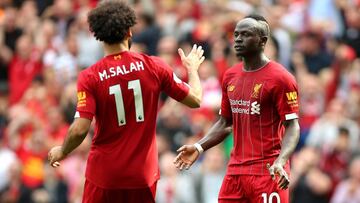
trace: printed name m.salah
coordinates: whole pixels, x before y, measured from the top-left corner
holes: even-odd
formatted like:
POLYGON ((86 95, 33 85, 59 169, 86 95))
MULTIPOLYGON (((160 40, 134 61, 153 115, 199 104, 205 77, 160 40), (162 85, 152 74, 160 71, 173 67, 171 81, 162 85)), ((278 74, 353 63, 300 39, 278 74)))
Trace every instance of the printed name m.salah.
POLYGON ((136 61, 135 63, 131 62, 128 66, 122 65, 114 67, 111 67, 102 71, 103 72, 98 72, 101 81, 120 75, 124 75, 128 74, 132 72, 138 71, 142 71, 144 70, 144 66, 142 61, 136 61))

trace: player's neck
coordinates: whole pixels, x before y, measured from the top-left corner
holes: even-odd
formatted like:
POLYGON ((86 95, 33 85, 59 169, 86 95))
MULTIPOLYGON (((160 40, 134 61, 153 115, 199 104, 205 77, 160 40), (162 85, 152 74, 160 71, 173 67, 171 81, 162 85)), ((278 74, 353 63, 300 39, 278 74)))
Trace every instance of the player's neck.
POLYGON ((105 56, 119 53, 125 51, 129 51, 129 46, 127 40, 123 41, 122 43, 110 44, 103 43, 104 50, 105 54, 105 56))
POLYGON ((247 71, 254 71, 260 69, 266 65, 270 60, 262 53, 263 54, 254 55, 250 57, 243 57, 243 62, 244 64, 243 69, 247 71))

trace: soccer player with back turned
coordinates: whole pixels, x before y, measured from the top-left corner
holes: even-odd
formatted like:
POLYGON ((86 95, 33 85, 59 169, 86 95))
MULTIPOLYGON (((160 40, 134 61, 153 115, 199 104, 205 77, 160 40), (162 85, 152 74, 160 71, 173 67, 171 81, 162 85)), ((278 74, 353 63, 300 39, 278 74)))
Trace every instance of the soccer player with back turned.
POLYGON ((222 142, 228 134, 232 125, 234 137, 234 146, 219 195, 219 203, 289 203, 288 187, 289 183, 289 158, 295 149, 299 139, 297 84, 294 78, 282 65, 268 59, 263 52, 270 32, 268 24, 264 17, 257 15, 250 15, 238 22, 235 28, 234 35, 235 42, 234 47, 237 56, 243 61, 226 71, 222 84, 222 100, 220 118, 208 132, 203 139, 193 145, 184 145, 178 150, 179 154, 174 162, 179 169, 188 169, 198 157, 200 153, 222 142))
POLYGON ((132 203, 147 203, 154 202, 156 183, 159 178, 158 155, 155 140, 155 130, 159 96, 162 90, 171 97, 190 107, 199 107, 202 95, 202 91, 197 71, 204 59, 202 48, 195 45, 187 57, 180 48, 179 52, 183 65, 187 68, 189 76, 189 84, 184 83, 173 73, 172 69, 159 58, 129 51, 132 36, 131 28, 136 22, 135 12, 124 2, 114 0, 112 1, 104 1, 89 13, 88 18, 90 29, 98 40, 102 41, 106 56, 95 64, 81 72, 78 77, 78 101, 75 119, 70 128, 62 146, 58 146, 51 149, 48 156, 51 166, 59 167, 61 161, 81 143, 87 134, 94 116, 96 121, 95 131, 87 163, 83 202, 113 203, 117 202, 132 203))

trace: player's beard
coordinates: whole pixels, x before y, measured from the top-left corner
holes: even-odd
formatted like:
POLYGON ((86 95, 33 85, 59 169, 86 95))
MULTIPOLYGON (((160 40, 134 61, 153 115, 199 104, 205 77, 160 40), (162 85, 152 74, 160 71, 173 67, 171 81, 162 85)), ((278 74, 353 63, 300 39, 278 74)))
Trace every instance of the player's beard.
POLYGON ((132 43, 132 38, 129 38, 128 41, 128 47, 130 50, 132 43))

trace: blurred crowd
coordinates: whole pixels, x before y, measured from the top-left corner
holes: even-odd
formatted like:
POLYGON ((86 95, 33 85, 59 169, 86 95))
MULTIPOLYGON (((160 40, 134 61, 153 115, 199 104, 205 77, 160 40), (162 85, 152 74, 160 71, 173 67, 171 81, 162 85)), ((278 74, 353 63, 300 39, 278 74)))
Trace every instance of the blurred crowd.
MULTIPOLYGON (((157 124, 157 139, 161 173, 156 196, 158 203, 215 203, 232 146, 231 135, 223 143, 206 152, 189 171, 179 172, 172 163, 178 147, 184 144, 193 143, 204 135, 218 117, 221 98, 221 82, 224 71, 238 62, 233 51, 233 31, 237 21, 254 12, 262 14, 267 18, 272 32, 265 51, 268 56, 284 65, 297 78, 300 95, 300 112, 301 138, 296 152, 292 158, 292 166, 290 192, 292 203, 360 203, 360 0, 127 0, 133 5, 138 17, 138 23, 133 29, 132 51, 160 56, 173 68, 178 77, 187 80, 187 73, 177 53, 178 46, 188 51, 193 43, 201 45, 205 51, 206 61, 201 65, 199 72, 204 92, 201 109, 190 110, 163 95, 159 102, 160 108, 157 124)), ((61 163, 61 168, 54 170, 47 162, 47 153, 50 147, 61 144, 73 119, 77 100, 76 93, 76 82, 79 71, 88 67, 103 56, 101 44, 94 39, 88 29, 87 12, 97 4, 99 0, 0 0, 0 203, 50 203, 81 202, 87 153, 90 149, 92 130, 79 148, 61 163)))

